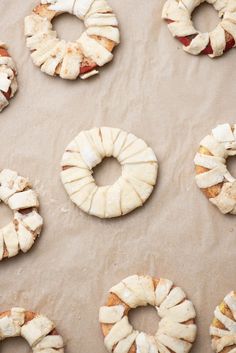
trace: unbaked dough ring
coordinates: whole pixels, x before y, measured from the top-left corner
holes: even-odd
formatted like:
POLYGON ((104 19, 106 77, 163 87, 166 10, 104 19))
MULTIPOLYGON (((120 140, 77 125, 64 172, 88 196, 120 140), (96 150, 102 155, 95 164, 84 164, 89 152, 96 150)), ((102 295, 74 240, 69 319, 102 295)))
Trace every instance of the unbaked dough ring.
POLYGON ((62 166, 61 179, 68 194, 73 202, 85 212, 101 218, 107 218, 118 217, 126 214, 143 205, 152 192, 157 178, 158 165, 156 157, 152 149, 142 140, 132 134, 115 128, 103 127, 94 129, 87 131, 82 131, 67 147, 62 159, 61 166, 62 166), (94 167, 100 163, 106 157, 114 157, 120 162, 122 169, 122 176, 112 185, 98 187, 92 175, 94 167))
POLYGON ((225 214, 229 213, 235 215, 236 213, 236 180, 230 173, 227 168, 226 163, 228 156, 236 156, 236 125, 231 126, 228 124, 221 124, 212 130, 211 134, 207 136, 200 142, 200 146, 194 160, 197 175, 196 176, 196 182, 199 188, 201 188, 204 193, 208 198, 210 202, 217 206, 222 213, 225 214))
POLYGON ((17 74, 17 72, 15 64, 13 60, 10 56, 8 52, 7 47, 3 42, 0 42, 0 112, 9 104, 9 100, 14 96, 16 92, 18 87, 16 78, 17 74))
POLYGON ((21 251, 25 253, 30 250, 39 234, 40 234, 43 223, 43 218, 38 214, 39 202, 37 193, 32 189, 28 179, 18 176, 17 172, 5 169, 0 172, 0 202, 3 201, 13 212, 13 220, 6 226, 0 229, 0 261, 5 258, 9 258, 17 255, 21 251))
POLYGON ((187 52, 194 55, 205 54, 212 58, 220 56, 225 52, 235 46, 236 40, 236 5, 235 0, 167 0, 163 9, 162 16, 168 23, 168 27, 173 36, 179 39, 183 45, 183 49, 187 52), (212 5, 219 13, 221 21, 214 30, 209 33, 203 33, 196 30, 191 19, 192 12, 203 2, 207 2, 212 5))
POLYGON ((221 304, 217 306, 214 312, 214 318, 210 327, 210 333, 212 341, 212 348, 215 352, 220 353, 236 353, 236 292, 232 291, 226 296, 221 304))
POLYGON ((172 281, 165 279, 156 279, 149 276, 141 276, 135 275, 129 277, 110 289, 106 306, 100 308, 99 319, 104 337, 104 342, 108 352, 119 353, 156 353, 160 352, 167 353, 188 353, 192 347, 193 342, 195 341, 197 330, 195 323, 196 312, 192 302, 187 299, 185 294, 181 288, 174 286, 172 281), (160 319, 158 331, 154 337, 145 333, 136 331, 129 322, 128 316, 129 310, 139 307, 149 305, 156 307, 160 319))
POLYGON ((11 310, 4 312, 0 313, 0 341, 4 340, 8 338, 19 337, 23 337, 28 343, 32 349, 32 353, 64 353, 64 345, 62 337, 60 336, 55 328, 55 324, 45 316, 43 315, 28 311, 22 308, 12 308, 11 310))
POLYGON ((41 0, 41 4, 36 7, 31 15, 25 18, 25 34, 27 38, 27 46, 32 52, 31 56, 35 65, 41 68, 41 70, 49 75, 54 76, 58 75, 64 79, 74 80, 78 77, 85 79, 98 73, 98 68, 113 60, 113 56, 112 52, 115 46, 119 44, 120 38, 117 19, 106 0, 41 0), (52 20, 57 16, 65 12, 75 15, 84 22, 86 29, 77 41, 73 42, 68 42, 59 39, 56 32, 52 27, 52 20))

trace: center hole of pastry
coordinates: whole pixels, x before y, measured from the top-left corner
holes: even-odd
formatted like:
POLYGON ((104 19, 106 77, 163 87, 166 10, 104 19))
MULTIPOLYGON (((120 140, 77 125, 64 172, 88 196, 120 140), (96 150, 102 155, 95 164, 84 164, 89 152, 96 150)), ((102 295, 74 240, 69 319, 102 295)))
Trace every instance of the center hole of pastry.
POLYGON ((9 207, 7 207, 2 201, 0 204, 0 228, 4 227, 5 226, 11 222, 12 220, 12 216, 13 218, 12 212, 9 207))
POLYGON ((194 23, 194 25, 196 29, 202 32, 209 32, 216 28, 218 24, 220 21, 218 14, 218 13, 213 6, 207 3, 204 3, 197 7, 193 13, 192 19, 194 23))
POLYGON ((141 307, 131 310, 129 314, 129 320, 134 329, 140 331, 153 335, 155 335, 158 329, 159 322, 160 320, 157 314, 157 312, 155 308, 151 306, 146 306, 148 307, 141 307))
POLYGON ((228 157, 227 160, 227 168, 230 173, 233 177, 236 177, 236 156, 231 156, 233 157, 228 157))
POLYGON ((75 16, 68 14, 62 14, 54 19, 53 22, 53 30, 56 30, 57 33, 59 38, 68 41, 77 41, 84 30, 84 26, 82 21, 81 21, 75 16))
POLYGON ((93 175, 95 179, 98 186, 103 186, 110 185, 114 184, 117 179, 121 176, 121 167, 119 163, 116 159, 111 157, 112 158, 105 158, 99 165, 94 168, 94 173, 93 175))
POLYGON ((19 337, 20 338, 15 338, 5 339, 5 340, 1 342, 1 353, 17 352, 18 353, 28 353, 30 352, 28 343, 24 339, 19 337))

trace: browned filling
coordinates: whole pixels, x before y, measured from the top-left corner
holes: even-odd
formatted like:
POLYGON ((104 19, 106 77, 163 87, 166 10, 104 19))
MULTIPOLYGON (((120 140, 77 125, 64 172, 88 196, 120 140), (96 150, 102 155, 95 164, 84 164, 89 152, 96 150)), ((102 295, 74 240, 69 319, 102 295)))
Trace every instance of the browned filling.
POLYGON ((10 57, 9 53, 8 53, 7 49, 0 47, 0 56, 5 57, 10 57))
MULTIPOLYGON (((124 315, 128 315, 128 314, 131 309, 128 305, 123 302, 118 296, 112 293, 109 293, 107 301, 105 305, 108 306, 124 305, 122 306, 126 308, 125 309, 124 315)), ((102 332, 105 338, 107 336, 114 325, 115 324, 105 324, 101 323, 101 326, 102 332)), ((137 350, 136 343, 133 343, 128 353, 137 353, 137 350)), ((155 290, 160 280, 155 278, 153 278, 154 290, 155 290)), ((194 324, 196 320, 192 319, 185 322, 182 323, 185 324, 194 324)), ((169 348, 168 349, 171 353, 175 353, 174 351, 169 348)), ((182 303, 185 299, 183 299, 182 303)), ((174 288, 175 286, 171 287, 174 288)))
POLYGON ((31 208, 30 208, 19 210, 19 214, 20 213, 24 215, 31 213, 33 210, 32 206, 31 208))
MULTIPOLYGON (((222 182, 218 184, 204 189, 201 189, 205 195, 209 198, 214 198, 219 195, 223 185, 223 182, 222 182)), ((204 167, 195 165, 197 166, 195 166, 196 174, 200 174, 208 171, 210 170, 204 167)), ((199 153, 212 156, 212 155, 209 150, 204 147, 201 146, 198 151, 199 153)))

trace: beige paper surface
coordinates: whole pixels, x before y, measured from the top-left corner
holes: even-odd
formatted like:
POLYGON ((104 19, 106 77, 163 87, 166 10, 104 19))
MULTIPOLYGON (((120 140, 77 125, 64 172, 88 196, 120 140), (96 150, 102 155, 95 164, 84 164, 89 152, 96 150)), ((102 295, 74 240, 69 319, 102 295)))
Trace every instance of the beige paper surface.
MULTIPOLYGON (((0 311, 16 305, 44 313, 56 323, 67 344, 66 353, 106 352, 97 318, 99 307, 104 303, 108 289, 126 276, 137 273, 169 278, 184 289, 195 305, 198 315, 198 337, 192 352, 211 352, 208 330, 215 307, 229 291, 236 288, 236 269, 234 265, 236 246, 235 228, 236 218, 232 216, 223 216, 207 200, 195 185, 193 160, 199 142, 216 124, 226 122, 235 123, 236 49, 232 50, 221 58, 213 61, 207 57, 194 57, 183 52, 180 43, 172 38, 165 23, 160 18, 163 0, 143 0, 110 1, 120 21, 122 43, 115 52, 114 61, 102 69, 99 76, 86 81, 68 82, 47 76, 32 64, 23 33, 23 19, 38 2, 32 1, 1 0, 0 4, 1 22, 1 40, 6 41, 18 67, 20 91, 0 117, 0 168, 10 168, 29 178, 40 195, 41 209, 45 224, 41 237, 30 252, 0 263, 0 311), (101 125, 117 127, 131 132, 144 139, 155 151, 160 164, 160 171, 157 186, 151 198, 144 207, 123 218, 108 221, 96 219, 83 213, 71 203, 59 179, 60 160, 65 147, 79 131, 101 125)), ((10 352, 17 347, 17 352, 28 352, 29 348, 18 340, 8 341, 1 346, 2 353, 10 352)), ((64 22, 69 28, 71 16, 66 16, 64 22)))

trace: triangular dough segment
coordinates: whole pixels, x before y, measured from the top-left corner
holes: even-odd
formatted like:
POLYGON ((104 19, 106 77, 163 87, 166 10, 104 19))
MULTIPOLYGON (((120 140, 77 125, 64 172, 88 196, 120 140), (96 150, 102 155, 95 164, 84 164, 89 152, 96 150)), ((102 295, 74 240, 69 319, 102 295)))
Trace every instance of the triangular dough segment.
POLYGON ((95 13, 101 13, 112 12, 112 8, 108 5, 107 1, 103 0, 95 0, 91 6, 87 14, 86 13, 86 17, 88 17, 95 13))
POLYGON ((81 65, 82 59, 82 54, 80 50, 78 45, 75 43, 67 43, 67 47, 64 56, 59 73, 61 78, 66 79, 72 80, 77 78, 79 76, 80 72, 81 65))
POLYGON ((56 72, 56 70, 59 64, 61 64, 62 61, 65 55, 66 49, 66 42, 62 40, 60 41, 59 41, 55 48, 50 52, 50 56, 44 63, 41 68, 41 71, 46 73, 51 76, 54 76, 56 72))
POLYGON ((18 225, 17 233, 18 237, 19 246, 22 252, 23 251, 25 253, 30 250, 34 243, 34 237, 32 233, 26 228, 22 222, 19 222, 18 225))
POLYGON ((210 39, 211 45, 213 52, 214 53, 209 55, 210 57, 214 57, 221 56, 223 53, 226 47, 226 43, 225 32, 220 23, 211 33, 210 31, 210 39))
POLYGON ((121 216, 122 213, 121 208, 121 189, 120 185, 118 181, 115 182, 115 183, 108 188, 106 196, 106 212, 105 216, 108 218, 116 217, 121 216))
POLYGON ((179 339, 183 339, 187 341, 192 343, 195 341, 197 328, 195 324, 188 324, 188 325, 175 322, 174 322, 168 318, 164 318, 160 321, 159 326, 159 333, 162 333, 171 337, 173 337, 179 339))
POLYGON ((126 148, 119 154, 118 159, 120 163, 125 163, 126 160, 145 150, 148 147, 145 142, 141 139, 136 139, 131 145, 126 148))
POLYGON ((27 38, 27 46, 30 50, 34 50, 38 49, 41 45, 42 41, 47 41, 51 39, 55 39, 57 34, 56 31, 49 31, 47 32, 41 32, 31 37, 27 38))
POLYGON ((80 154, 81 153, 75 152, 65 152, 63 155, 61 163, 61 166, 64 167, 70 166, 74 167, 78 167, 83 169, 87 169, 88 167, 83 160, 80 154))
POLYGON ((25 24, 24 31, 25 35, 28 36, 32 36, 41 32, 47 32, 51 30, 52 30, 52 25, 50 21, 46 18, 40 16, 36 14, 32 14, 32 15, 25 17, 24 24, 25 24))
POLYGON ((160 306, 162 303, 166 298, 170 292, 171 289, 173 285, 173 282, 167 279, 165 279, 161 278, 156 288, 155 293, 156 298, 155 302, 157 306, 160 306))
POLYGON ((108 50, 106 48, 99 44, 99 42, 89 36, 88 36, 85 31, 81 36, 77 42, 79 45, 85 57, 91 58, 98 66, 102 66, 109 62, 113 59, 113 54, 108 50))
POLYGON ((71 199, 76 205, 81 206, 86 200, 94 190, 96 187, 95 183, 91 183, 84 186, 84 187, 80 189, 81 190, 71 196, 71 199))
POLYGON ((93 190, 89 195, 89 196, 80 206, 81 210, 87 213, 91 212, 90 211, 91 206, 94 196, 96 193, 98 189, 97 185, 93 190))
POLYGON ((112 138, 113 144, 114 144, 118 137, 121 132, 121 130, 117 128, 111 128, 112 138))
POLYGON ((102 141, 101 134, 101 132, 99 128, 95 128, 91 130, 88 133, 91 137, 93 141, 94 144, 102 157, 104 158, 106 154, 105 151, 102 141))
POLYGON ((105 216, 106 206, 106 199, 107 191, 109 188, 109 186, 105 186, 103 187, 99 187, 96 192, 93 198, 91 206, 89 213, 92 215, 102 218, 106 217, 105 216))
POLYGON ((133 134, 132 133, 128 133, 127 138, 119 154, 119 155, 124 152, 124 150, 132 144, 137 140, 139 139, 133 134))
POLYGON ((164 345, 175 352, 176 353, 188 353, 190 350, 192 346, 192 344, 183 340, 177 339, 164 334, 161 334, 161 333, 156 336, 158 340, 159 341, 164 345))
POLYGON ((115 346, 114 353, 127 353, 129 352, 132 345, 134 343, 136 338, 138 334, 138 331, 133 331, 131 334, 122 340, 120 340, 116 347, 115 346))
POLYGON ((163 310, 158 309, 158 314, 162 317, 170 318, 172 320, 176 322, 182 323, 187 321, 196 317, 196 312, 193 305, 191 301, 187 300, 186 300, 181 303, 171 308, 167 309, 161 309, 163 310))
POLYGON ((125 338, 131 334, 133 330, 131 325, 129 324, 127 316, 125 316, 125 317, 114 325, 106 337, 104 341, 105 345, 109 352, 112 352, 114 345, 116 344, 121 340, 125 338))
POLYGON ((104 149, 106 157, 111 157, 113 153, 113 140, 112 135, 111 128, 107 127, 103 127, 99 130, 101 131, 101 136, 104 149))
POLYGON ((153 190, 153 186, 150 185, 144 182, 133 177, 128 177, 127 180, 133 187, 139 196, 143 203, 148 199, 151 194, 153 190))
POLYGON ((77 192, 81 190, 85 185, 89 184, 94 183, 94 178, 92 176, 88 176, 81 179, 67 183, 64 185, 69 195, 72 195, 77 192))
POLYGON ((92 172, 88 169, 80 168, 76 167, 72 167, 61 171, 61 179, 63 183, 64 184, 68 183, 81 179, 85 177, 91 176, 92 172))
POLYGON ((123 131, 121 131, 119 135, 114 144, 113 152, 113 156, 116 158, 117 158, 124 145, 126 142, 128 136, 127 132, 123 131))
POLYGON ((77 144, 78 143, 81 155, 84 161, 88 166, 91 170, 93 168, 102 161, 102 157, 99 153, 95 146, 92 142, 90 138, 88 137, 86 132, 81 132, 76 139, 77 144))
POLYGON ((131 308, 135 308, 139 306, 140 301, 139 297, 122 282, 120 282, 120 283, 114 286, 110 289, 110 293, 114 293, 115 294, 126 304, 131 308))
POLYGON ((138 303, 139 306, 147 306, 148 304, 145 292, 141 283, 141 280, 138 275, 134 275, 127 278, 122 281, 128 289, 134 293, 137 297, 139 302, 138 303))
POLYGON ((135 163, 154 162, 158 162, 157 161, 156 157, 153 151, 150 147, 149 147, 142 151, 129 158, 126 159, 120 164, 135 163))
POLYGON ((15 228, 15 226, 13 222, 10 223, 10 224, 1 229, 1 233, 2 233, 5 245, 8 252, 8 257, 12 257, 18 254, 19 250, 19 247, 17 234, 15 228))
POLYGON ((160 306, 160 310, 170 309, 171 308, 175 306, 181 302, 186 298, 186 296, 183 290, 179 287, 174 287, 170 292, 166 298, 162 303, 160 306))
POLYGON ((125 179, 121 178, 120 177, 119 182, 121 190, 121 206, 122 214, 124 215, 130 212, 136 208, 142 206, 142 202, 138 195, 130 183, 128 183, 125 179))
POLYGON ((112 13, 104 13, 106 14, 100 13, 95 13, 88 16, 86 17, 84 23, 86 27, 103 26, 112 26, 116 27, 118 26, 118 22, 116 16, 112 13))
POLYGON ((49 57, 50 59, 50 55, 53 49, 58 45, 59 41, 58 39, 53 39, 55 38, 42 42, 40 46, 39 44, 37 51, 36 49, 31 55, 33 62, 36 66, 41 66, 49 57))
POLYGON ((113 41, 118 44, 120 41, 120 36, 118 28, 110 26, 105 26, 101 27, 97 26, 92 26, 94 27, 88 27, 87 31, 85 32, 90 36, 100 36, 108 39, 113 41))

